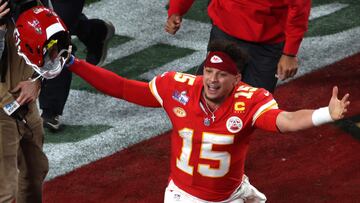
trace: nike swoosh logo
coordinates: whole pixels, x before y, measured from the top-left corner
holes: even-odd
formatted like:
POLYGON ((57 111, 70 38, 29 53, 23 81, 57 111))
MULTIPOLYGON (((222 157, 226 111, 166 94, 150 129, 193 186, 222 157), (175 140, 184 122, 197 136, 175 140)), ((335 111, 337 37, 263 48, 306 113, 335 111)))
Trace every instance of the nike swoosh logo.
POLYGON ((45 122, 46 125, 50 126, 50 127, 55 129, 59 129, 60 125, 61 124, 52 124, 48 122, 45 122))

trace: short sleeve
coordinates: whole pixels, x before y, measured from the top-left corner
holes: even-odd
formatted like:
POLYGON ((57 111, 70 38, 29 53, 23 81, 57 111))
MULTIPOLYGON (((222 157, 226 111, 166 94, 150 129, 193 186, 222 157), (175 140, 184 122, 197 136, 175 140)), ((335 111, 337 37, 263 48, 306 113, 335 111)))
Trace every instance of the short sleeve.
POLYGON ((279 109, 278 104, 274 98, 273 97, 271 93, 264 89, 259 89, 256 93, 255 100, 254 113, 252 117, 252 125, 256 127, 264 130, 273 131, 277 132, 278 130, 276 124, 276 119, 278 115, 282 110, 279 109))

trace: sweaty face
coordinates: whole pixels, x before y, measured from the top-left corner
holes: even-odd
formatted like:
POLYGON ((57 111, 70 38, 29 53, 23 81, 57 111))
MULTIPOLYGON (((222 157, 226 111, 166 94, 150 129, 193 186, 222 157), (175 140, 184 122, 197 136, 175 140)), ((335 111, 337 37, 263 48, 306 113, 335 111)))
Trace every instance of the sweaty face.
POLYGON ((203 77, 203 81, 205 97, 207 100, 215 104, 221 104, 227 97, 232 91, 234 87, 240 80, 240 74, 236 75, 233 75, 225 71, 221 71, 221 70, 215 68, 205 67, 204 70, 203 77))

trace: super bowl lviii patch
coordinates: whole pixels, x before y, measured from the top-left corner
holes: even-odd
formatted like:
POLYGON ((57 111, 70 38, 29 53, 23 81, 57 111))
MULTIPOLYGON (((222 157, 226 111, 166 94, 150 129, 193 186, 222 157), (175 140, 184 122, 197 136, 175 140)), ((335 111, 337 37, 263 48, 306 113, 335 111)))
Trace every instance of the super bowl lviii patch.
POLYGON ((185 91, 180 92, 176 90, 173 93, 172 98, 177 101, 184 105, 186 105, 188 103, 189 99, 189 98, 186 94, 188 93, 185 91))

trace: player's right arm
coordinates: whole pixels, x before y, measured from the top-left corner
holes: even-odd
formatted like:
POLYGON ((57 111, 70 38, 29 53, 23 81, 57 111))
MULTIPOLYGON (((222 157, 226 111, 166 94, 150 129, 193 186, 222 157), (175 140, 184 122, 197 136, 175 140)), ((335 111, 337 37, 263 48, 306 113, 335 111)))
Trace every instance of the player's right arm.
POLYGON ((82 60, 75 59, 74 64, 70 65, 69 70, 73 72, 89 83, 91 85, 101 92, 111 96, 125 100, 129 102, 148 107, 161 107, 161 105, 152 93, 148 83, 134 80, 130 80, 122 77, 110 71, 100 67, 93 65, 82 60))

